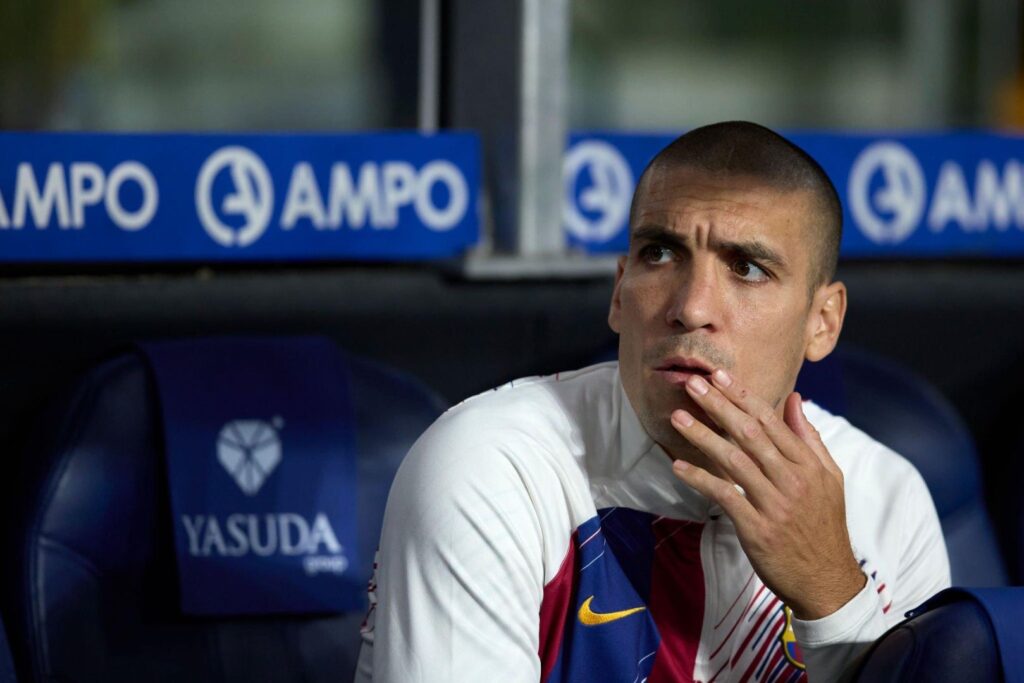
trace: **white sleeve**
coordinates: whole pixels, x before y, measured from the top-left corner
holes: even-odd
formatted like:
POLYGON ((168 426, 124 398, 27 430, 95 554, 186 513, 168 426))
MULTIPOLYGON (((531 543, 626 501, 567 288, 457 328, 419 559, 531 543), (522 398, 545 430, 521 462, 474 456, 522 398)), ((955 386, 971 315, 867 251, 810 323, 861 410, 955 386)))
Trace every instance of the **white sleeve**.
POLYGON ((904 614, 950 584, 949 562, 939 520, 932 499, 922 478, 916 470, 908 467, 909 473, 897 491, 899 510, 903 520, 892 551, 897 555, 898 574, 888 579, 894 584, 890 593, 869 575, 864 589, 836 612, 823 618, 809 621, 793 618, 794 633, 801 648, 810 682, 837 680, 846 665, 868 645, 904 618, 904 614))
POLYGON ((452 424, 444 417, 417 442, 399 470, 388 499, 375 577, 371 587, 371 611, 363 630, 363 645, 355 680, 394 683, 469 681, 536 681, 540 678, 539 641, 539 615, 544 579, 540 524, 529 491, 515 465, 486 434, 452 424))

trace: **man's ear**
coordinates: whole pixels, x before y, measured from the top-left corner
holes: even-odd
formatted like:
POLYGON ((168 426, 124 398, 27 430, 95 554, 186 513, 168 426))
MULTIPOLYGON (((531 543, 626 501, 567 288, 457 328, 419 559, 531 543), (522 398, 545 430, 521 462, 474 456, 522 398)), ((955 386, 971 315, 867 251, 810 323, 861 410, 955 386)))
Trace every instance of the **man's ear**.
POLYGON ((618 334, 621 330, 619 325, 621 310, 620 289, 626 261, 626 256, 620 256, 617 263, 617 269, 614 287, 610 304, 608 319, 608 324, 613 331, 618 334))
POLYGON ((813 362, 818 361, 829 355, 837 344, 844 320, 847 304, 847 290, 842 282, 837 281, 818 289, 813 298, 807 324, 805 358, 813 362))

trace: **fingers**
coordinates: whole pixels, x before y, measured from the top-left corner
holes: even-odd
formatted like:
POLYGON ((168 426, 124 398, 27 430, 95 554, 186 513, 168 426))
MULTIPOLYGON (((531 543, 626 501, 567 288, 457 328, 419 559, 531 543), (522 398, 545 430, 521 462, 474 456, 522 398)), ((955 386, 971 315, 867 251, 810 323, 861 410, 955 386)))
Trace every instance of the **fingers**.
POLYGON ((704 454, 716 465, 721 472, 743 487, 756 508, 765 509, 779 503, 781 495, 776 487, 767 477, 755 461, 736 444, 731 443, 683 410, 677 410, 672 415, 672 424, 679 433, 704 454))
POLYGON ((793 392, 787 398, 784 408, 784 422, 812 451, 829 471, 841 477, 841 470, 832 458, 816 428, 807 420, 802 408, 802 398, 799 393, 793 392))
POLYGON ((719 505, 727 516, 731 519, 738 529, 745 528, 751 528, 760 523, 760 517, 751 503, 733 484, 713 475, 704 469, 681 460, 676 460, 673 466, 673 473, 685 483, 719 505))
POLYGON ((820 440, 814 427, 807 421, 802 409, 802 402, 798 393, 794 392, 787 397, 784 407, 784 420, 787 426, 799 437, 813 449, 816 443, 820 443, 820 440))
POLYGON ((718 369, 712 375, 713 386, 696 377, 687 383, 687 389, 693 400, 741 446, 757 459, 766 473, 777 484, 784 484, 779 479, 783 474, 785 460, 800 463, 812 462, 815 458, 807 450, 807 446, 782 421, 773 407, 736 381, 725 370, 718 369), (709 388, 704 394, 700 394, 700 383, 709 388))

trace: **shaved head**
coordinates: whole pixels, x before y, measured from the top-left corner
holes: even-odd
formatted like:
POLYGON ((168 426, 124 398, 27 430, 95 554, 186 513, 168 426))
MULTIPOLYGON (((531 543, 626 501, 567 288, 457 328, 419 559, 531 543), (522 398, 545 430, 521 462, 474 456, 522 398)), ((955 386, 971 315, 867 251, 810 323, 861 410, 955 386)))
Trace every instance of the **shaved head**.
POLYGON ((842 210, 838 194, 827 175, 818 163, 803 150, 768 128, 749 122, 735 121, 714 124, 695 129, 679 137, 658 153, 646 168, 637 185, 630 212, 631 229, 635 227, 634 218, 638 205, 646 191, 646 182, 655 170, 694 169, 717 178, 740 177, 759 181, 770 187, 787 192, 808 192, 813 198, 813 213, 807 217, 808 229, 817 237, 809 284, 812 290, 834 279, 842 230, 842 210))

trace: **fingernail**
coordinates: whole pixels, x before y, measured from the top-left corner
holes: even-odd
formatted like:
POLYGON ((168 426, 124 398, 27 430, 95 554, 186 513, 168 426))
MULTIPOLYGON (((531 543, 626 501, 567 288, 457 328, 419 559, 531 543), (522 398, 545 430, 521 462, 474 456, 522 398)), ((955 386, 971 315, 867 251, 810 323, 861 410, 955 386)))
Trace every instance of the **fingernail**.
POLYGON ((686 427, 690 427, 693 423, 693 418, 687 411, 683 410, 678 410, 674 413, 674 417, 686 427))
POLYGON ((684 460, 678 459, 674 461, 673 466, 674 469, 681 472, 685 471, 690 468, 690 464, 684 460))
POLYGON ((727 387, 731 385, 733 380, 729 374, 723 369, 716 369, 713 374, 716 381, 722 386, 727 387))
POLYGON ((707 394, 709 387, 705 380, 697 375, 693 375, 689 379, 687 383, 690 388, 699 395, 703 395, 707 394))

